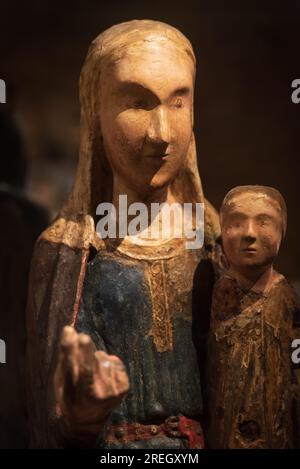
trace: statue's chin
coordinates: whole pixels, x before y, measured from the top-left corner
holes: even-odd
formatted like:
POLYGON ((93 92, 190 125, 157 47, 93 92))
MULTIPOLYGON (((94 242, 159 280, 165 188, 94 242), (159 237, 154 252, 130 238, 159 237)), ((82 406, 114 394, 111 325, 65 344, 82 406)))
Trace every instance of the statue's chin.
POLYGON ((176 177, 177 172, 173 171, 162 171, 161 169, 151 174, 144 174, 142 177, 137 174, 135 174, 133 178, 131 173, 130 176, 119 173, 119 177, 123 180, 125 187, 129 188, 134 191, 142 197, 144 196, 153 194, 158 191, 163 191, 169 187, 172 183, 176 177))
POLYGON ((154 174, 150 182, 149 187, 150 189, 155 190, 162 189, 167 187, 170 186, 176 177, 176 174, 171 173, 166 171, 163 171, 159 170, 158 172, 154 174))

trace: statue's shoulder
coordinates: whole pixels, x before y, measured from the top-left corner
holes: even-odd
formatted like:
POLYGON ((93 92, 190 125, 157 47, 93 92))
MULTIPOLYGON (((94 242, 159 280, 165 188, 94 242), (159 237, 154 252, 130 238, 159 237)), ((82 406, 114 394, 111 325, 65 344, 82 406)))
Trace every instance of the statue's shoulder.
POLYGON ((300 328, 300 298, 293 285, 282 275, 280 280, 274 287, 272 292, 273 294, 273 300, 274 304, 284 303, 286 309, 288 313, 293 315, 293 320, 296 326, 300 328))

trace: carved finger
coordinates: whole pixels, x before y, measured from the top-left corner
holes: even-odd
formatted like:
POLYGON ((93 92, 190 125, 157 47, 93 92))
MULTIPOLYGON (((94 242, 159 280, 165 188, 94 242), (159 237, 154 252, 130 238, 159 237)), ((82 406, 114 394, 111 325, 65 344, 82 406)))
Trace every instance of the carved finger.
POLYGON ((79 355, 80 367, 80 371, 82 370, 84 372, 92 373, 94 366, 95 360, 94 356, 95 350, 95 346, 93 342, 90 337, 86 334, 80 333, 78 336, 79 355))
POLYGON ((114 372, 113 368, 114 366, 113 362, 112 362, 107 354, 104 355, 98 352, 94 355, 97 361, 97 366, 95 370, 94 379, 94 390, 95 396, 99 399, 108 399, 114 395, 114 390, 112 384, 112 380, 114 372))
POLYGON ((128 389, 128 377, 124 365, 118 357, 109 355, 102 352, 96 352, 95 356, 97 357, 98 367, 94 380, 94 388, 95 396, 99 399, 109 399, 120 398, 128 389))
POLYGON ((129 388, 129 382, 128 377, 125 366, 119 357, 111 355, 110 359, 114 365, 114 370, 115 372, 113 377, 116 394, 123 394, 127 392, 129 388))
POLYGON ((94 371, 96 364, 96 360, 94 355, 95 347, 94 343, 88 335, 80 333, 78 336, 78 361, 79 371, 78 384, 77 389, 79 402, 83 400, 83 399, 88 398, 91 393, 91 388, 93 381, 94 371))
POLYGON ((78 377, 79 370, 78 363, 78 335, 72 327, 66 326, 63 330, 60 345, 58 372, 59 379, 61 388, 61 395, 65 402, 74 402, 76 398, 76 384, 78 377))
POLYGON ((123 363, 120 358, 114 355, 109 355, 110 359, 118 369, 119 370, 124 370, 125 372, 125 367, 123 363))
POLYGON ((62 370, 64 374, 70 376, 75 382, 78 375, 78 335, 72 327, 66 326, 63 330, 60 346, 60 361, 62 370))
POLYGON ((125 368, 121 370, 117 368, 116 369, 116 375, 115 377, 117 390, 118 394, 124 394, 128 391, 130 386, 128 376, 126 371, 125 368))

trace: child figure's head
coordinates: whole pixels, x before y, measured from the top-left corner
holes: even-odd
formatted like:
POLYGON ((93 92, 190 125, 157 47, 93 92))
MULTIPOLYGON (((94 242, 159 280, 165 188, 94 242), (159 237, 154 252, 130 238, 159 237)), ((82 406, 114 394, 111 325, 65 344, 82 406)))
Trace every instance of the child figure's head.
POLYGON ((255 185, 248 185, 246 186, 238 186, 229 191, 225 197, 220 212, 220 220, 224 253, 230 266, 234 267, 238 271, 244 272, 271 266, 278 253, 281 242, 286 232, 287 218, 286 204, 281 194, 275 189, 271 187, 255 185))

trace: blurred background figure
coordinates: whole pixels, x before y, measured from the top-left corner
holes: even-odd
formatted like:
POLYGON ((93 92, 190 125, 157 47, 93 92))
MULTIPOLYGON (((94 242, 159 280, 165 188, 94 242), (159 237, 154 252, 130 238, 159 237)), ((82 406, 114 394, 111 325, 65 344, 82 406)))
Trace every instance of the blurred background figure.
POLYGON ((0 189, 0 279, 1 290, 0 299, 0 338, 6 342, 6 364, 0 364, 0 448, 23 448, 27 446, 28 436, 27 425, 25 386, 25 314, 28 278, 31 256, 34 243, 39 234, 48 224, 47 212, 35 203, 29 200, 24 192, 27 170, 27 163, 25 147, 12 111, 8 105, 0 105, 0 140, 1 144, 0 189))

